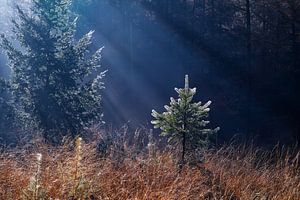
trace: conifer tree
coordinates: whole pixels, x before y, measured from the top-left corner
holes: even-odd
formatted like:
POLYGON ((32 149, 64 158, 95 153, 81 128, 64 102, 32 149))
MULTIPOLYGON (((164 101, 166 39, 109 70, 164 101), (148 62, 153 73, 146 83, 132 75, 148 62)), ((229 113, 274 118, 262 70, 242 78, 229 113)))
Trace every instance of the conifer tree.
POLYGON ((166 112, 160 113, 152 109, 152 115, 155 119, 151 122, 155 128, 160 128, 162 132, 161 135, 168 137, 168 142, 173 142, 173 141, 181 143, 182 150, 181 151, 181 158, 180 162, 181 166, 185 163, 185 159, 187 150, 192 150, 198 147, 207 143, 208 136, 212 134, 217 132, 220 128, 211 129, 205 128, 210 122, 204 119, 208 117, 210 109, 208 108, 212 101, 209 101, 203 105, 201 102, 196 103, 192 103, 194 96, 196 92, 196 88, 190 89, 189 86, 188 74, 185 77, 185 87, 180 89, 176 88, 175 89, 179 96, 177 100, 171 97, 170 105, 163 106, 166 110, 166 112))
POLYGON ((12 142, 13 135, 10 134, 14 131, 15 127, 16 129, 16 125, 14 122, 14 115, 13 108, 10 103, 9 90, 9 85, 8 85, 6 80, 0 76, 0 143, 5 142, 12 142))
POLYGON ((102 79, 106 72, 99 72, 101 53, 102 48, 92 53, 90 52, 93 32, 92 30, 77 41, 75 38, 77 16, 71 10, 72 0, 33 0, 32 5, 30 9, 25 9, 20 6, 16 6, 18 18, 13 20, 14 28, 15 38, 11 39, 1 34, 1 47, 5 51, 9 61, 9 66, 12 71, 10 83, 11 91, 13 95, 13 104, 18 112, 18 118, 25 127, 36 128, 44 133, 46 138, 51 140, 58 141, 62 135, 70 134, 74 136, 81 133, 87 127, 93 123, 102 121, 101 102, 101 97, 100 92, 103 88, 103 84, 102 79), (20 48, 16 48, 12 42, 17 42, 20 48))

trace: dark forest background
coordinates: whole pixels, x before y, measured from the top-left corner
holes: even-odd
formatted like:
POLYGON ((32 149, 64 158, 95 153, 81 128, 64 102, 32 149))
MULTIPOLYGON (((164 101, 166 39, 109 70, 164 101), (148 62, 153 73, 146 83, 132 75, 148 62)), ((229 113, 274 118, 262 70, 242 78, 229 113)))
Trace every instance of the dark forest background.
MULTIPOLYGON (((256 137, 261 143, 276 143, 278 140, 289 143, 300 141, 300 110, 299 106, 300 98, 300 0, 93 0, 88 2, 78 1, 74 6, 74 10, 80 14, 78 36, 90 29, 95 29, 94 45, 98 47, 104 45, 102 65, 109 70, 105 80, 106 88, 103 96, 104 118, 107 125, 112 124, 117 127, 127 123, 133 128, 143 124, 150 128, 151 109, 161 110, 168 101, 169 97, 175 95, 173 88, 183 86, 184 75, 189 74, 192 87, 197 87, 198 91, 197 99, 205 101, 212 100, 211 122, 221 127, 220 135, 221 139, 228 139, 237 134, 251 138, 256 137)), ((0 75, 9 77, 9 71, 5 66, 5 60, 3 56, 1 62, 0 75)))

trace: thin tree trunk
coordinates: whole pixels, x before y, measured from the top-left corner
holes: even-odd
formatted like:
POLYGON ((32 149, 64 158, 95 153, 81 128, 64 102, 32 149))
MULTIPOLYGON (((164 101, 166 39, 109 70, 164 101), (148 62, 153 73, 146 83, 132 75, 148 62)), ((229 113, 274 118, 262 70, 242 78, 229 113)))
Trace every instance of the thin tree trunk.
POLYGON ((296 5, 294 0, 292 0, 290 1, 291 19, 291 32, 292 48, 293 62, 292 64, 293 70, 297 70, 297 61, 298 57, 297 38, 296 26, 297 14, 296 5))
POLYGON ((251 32, 251 15, 250 0, 246 0, 246 60, 248 79, 248 104, 247 119, 248 132, 249 136, 251 133, 252 119, 252 92, 253 88, 252 83, 252 75, 253 77, 252 70, 252 46, 251 41, 252 37, 251 32))
POLYGON ((280 60, 280 56, 279 56, 281 52, 280 51, 281 47, 280 32, 281 21, 280 12, 280 5, 279 1, 276 1, 276 7, 277 11, 276 20, 276 38, 275 42, 276 42, 275 46, 274 61, 275 59, 274 68, 275 74, 273 75, 277 75, 277 74, 279 67, 280 60))
POLYGON ((251 15, 250 0, 246 0, 246 37, 247 59, 248 72, 251 72, 251 68, 252 62, 251 58, 252 56, 252 45, 251 41, 252 37, 251 30, 251 15))
POLYGON ((263 19, 262 24, 263 35, 262 48, 262 59, 261 57, 262 61, 262 67, 261 67, 262 69, 261 74, 263 74, 267 73, 267 58, 266 60, 267 54, 267 49, 265 41, 267 38, 266 39, 267 33, 266 13, 265 15, 266 11, 266 4, 265 0, 263 0, 262 3, 263 8, 262 13, 263 11, 262 16, 262 21, 263 19))
POLYGON ((185 164, 185 160, 186 148, 186 133, 183 133, 182 144, 182 153, 181 157, 180 170, 182 169, 185 164))

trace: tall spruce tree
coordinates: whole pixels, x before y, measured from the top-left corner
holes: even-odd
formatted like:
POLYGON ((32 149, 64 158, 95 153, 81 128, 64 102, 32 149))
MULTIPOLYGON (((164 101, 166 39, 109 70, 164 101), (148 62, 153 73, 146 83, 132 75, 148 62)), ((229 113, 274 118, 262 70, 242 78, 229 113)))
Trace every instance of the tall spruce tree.
POLYGON ((102 121, 101 102, 101 97, 100 92, 103 88, 102 79, 106 72, 99 72, 101 53, 102 48, 92 53, 90 52, 92 40, 93 31, 89 32, 80 39, 76 41, 75 37, 77 16, 71 10, 72 0, 33 0, 32 5, 30 9, 25 9, 20 6, 15 6, 19 17, 13 20, 14 27, 13 30, 16 37, 11 40, 4 35, 1 35, 1 46, 5 51, 9 61, 9 66, 12 71, 10 83, 11 91, 13 95, 13 103, 18 114, 18 118, 25 128, 36 128, 42 131, 45 137, 56 142, 64 135, 69 134, 74 136, 83 132, 85 128, 93 123, 102 121), (12 43, 14 39, 18 42, 18 49, 12 43))
POLYGON ((155 120, 151 121, 155 128, 160 128, 162 132, 162 136, 169 137, 168 142, 177 142, 181 143, 182 148, 181 153, 180 165, 182 166, 186 161, 186 153, 190 150, 195 150, 196 147, 202 146, 208 142, 208 136, 218 131, 220 127, 213 129, 209 129, 205 128, 210 122, 204 119, 208 117, 210 109, 208 108, 212 101, 209 101, 203 105, 201 102, 196 103, 192 103, 193 98, 196 92, 196 88, 190 89, 189 86, 188 74, 185 77, 185 88, 175 89, 179 96, 177 100, 171 97, 171 101, 169 106, 165 105, 166 112, 159 113, 153 109, 152 114, 155 120))

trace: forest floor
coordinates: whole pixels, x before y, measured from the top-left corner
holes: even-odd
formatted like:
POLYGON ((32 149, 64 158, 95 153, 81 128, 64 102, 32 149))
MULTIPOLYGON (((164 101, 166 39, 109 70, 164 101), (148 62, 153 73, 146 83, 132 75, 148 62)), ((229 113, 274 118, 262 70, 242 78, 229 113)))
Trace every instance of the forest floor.
POLYGON ((226 145, 217 149, 204 151, 205 162, 199 164, 187 165, 179 170, 173 155, 170 151, 145 152, 137 153, 133 151, 134 146, 124 142, 123 146, 111 145, 105 153, 99 151, 99 145, 94 142, 84 142, 78 139, 74 141, 70 140, 59 146, 54 146, 38 141, 33 144, 3 150, 0 154, 0 200, 16 200, 20 199, 37 200, 45 199, 74 200, 96 199, 103 200, 124 200, 128 199, 141 200, 167 200, 172 199, 177 200, 184 199, 199 200, 203 199, 228 200, 300 200, 300 170, 299 163, 300 152, 295 149, 284 149, 277 147, 270 151, 261 150, 250 145, 226 145))

